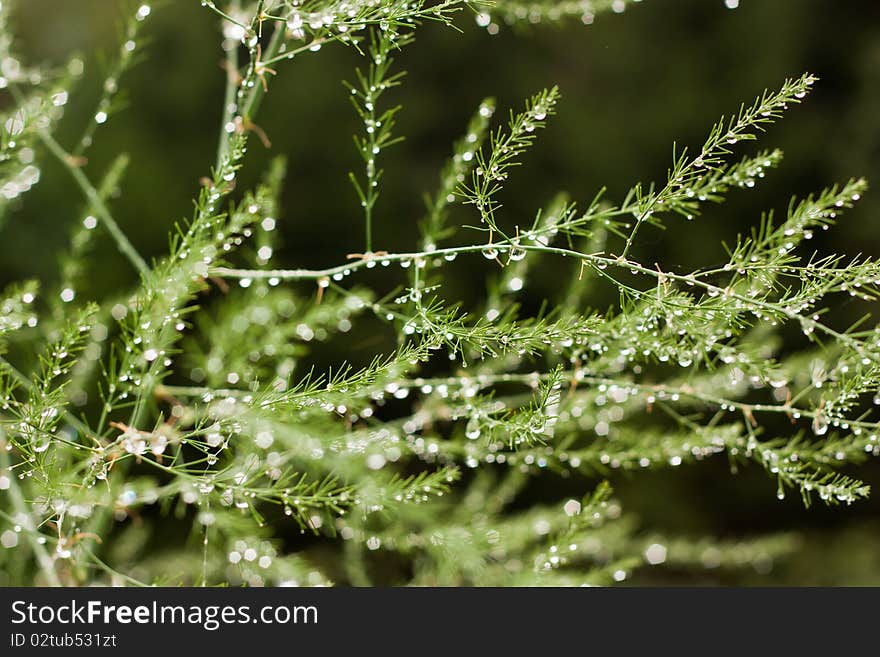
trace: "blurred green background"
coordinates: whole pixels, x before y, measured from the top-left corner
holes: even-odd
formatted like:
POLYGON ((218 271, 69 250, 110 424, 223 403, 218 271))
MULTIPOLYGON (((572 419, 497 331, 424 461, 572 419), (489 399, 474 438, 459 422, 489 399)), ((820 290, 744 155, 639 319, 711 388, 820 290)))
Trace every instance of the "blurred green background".
MULTIPOLYGON (((464 34, 430 24, 397 59, 409 74, 392 98, 403 105, 398 131, 407 140, 386 153, 384 185, 374 225, 377 249, 410 249, 415 243, 423 193, 432 189, 450 146, 483 96, 495 96, 503 112, 540 88, 558 83, 564 96, 558 113, 504 191, 505 224, 525 224, 559 189, 585 203, 604 185, 616 200, 636 181, 663 180, 674 143, 698 147, 713 121, 787 78, 808 70, 822 78, 805 104, 794 108, 757 144, 746 144, 738 153, 779 146, 787 153, 782 166, 753 190, 739 192, 692 223, 671 220, 669 231, 644 230, 635 255, 675 270, 718 264, 725 255, 720 243, 755 225, 763 209, 783 211, 791 198, 858 175, 880 182, 880 4, 874 0, 743 0, 733 12, 720 0, 645 0, 620 15, 602 14, 593 25, 543 26, 491 36, 466 15, 459 22, 464 34)), ((118 151, 133 157, 120 196, 112 202, 115 216, 141 253, 157 256, 165 252, 170 224, 191 214, 193 196, 214 158, 224 81, 217 21, 195 0, 175 0, 156 7, 146 27, 146 59, 122 80, 128 106, 98 130, 87 168, 96 180, 118 151)), ((880 497, 847 509, 804 508, 796 495, 777 501, 774 482, 753 467, 733 477, 722 458, 697 467, 619 477, 612 481, 626 509, 637 512, 644 528, 736 538, 777 530, 798 530, 804 538, 802 550, 789 562, 735 579, 710 571, 698 580, 642 572, 635 583, 880 584, 880 497)), ((244 188, 276 153, 288 156, 289 170, 280 225, 284 247, 273 260, 277 266, 322 266, 339 263, 347 252, 362 250, 362 217, 346 173, 360 164, 350 138, 359 125, 341 84, 361 61, 353 50, 337 46, 283 64, 257 122, 273 141, 269 150, 254 140, 239 184, 244 188)), ((61 128, 61 142, 71 144, 89 121, 103 81, 100 52, 116 53, 121 19, 133 6, 110 0, 26 0, 16 13, 17 47, 29 61, 62 63, 75 50, 86 57, 86 77, 71 100, 61 128)), ((56 278, 56 257, 82 210, 81 197, 66 173, 48 158, 42 158, 43 180, 8 219, 0 237, 0 284, 34 276, 48 283, 56 278)), ((880 255, 880 199, 872 193, 816 246, 829 252, 880 255)), ((92 288, 80 293, 96 297, 128 288, 136 279, 110 242, 103 238, 90 264, 92 288)), ((472 300, 479 291, 472 281, 490 271, 483 262, 464 263, 451 270, 444 295, 472 300)), ((572 274, 546 261, 525 300, 538 304, 572 274)), ((837 307, 834 319, 843 325, 866 310, 854 302, 837 307)), ((852 472, 880 489, 880 467, 869 465, 852 472)), ((460 224, 474 220, 465 207, 452 216, 460 224)), ((376 349, 375 342, 350 348, 376 349)), ((612 298, 594 301, 603 308, 612 298)))

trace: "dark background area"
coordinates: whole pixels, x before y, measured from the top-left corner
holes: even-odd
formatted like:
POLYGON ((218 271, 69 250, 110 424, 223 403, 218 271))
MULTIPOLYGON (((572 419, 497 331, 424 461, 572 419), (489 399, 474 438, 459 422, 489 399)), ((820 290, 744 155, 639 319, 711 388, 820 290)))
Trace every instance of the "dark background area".
MULTIPOLYGON (((649 228, 641 232, 636 257, 674 269, 716 265, 725 257, 721 244, 756 224, 763 209, 785 210, 789 199, 859 175, 880 182, 880 4, 872 0, 743 0, 739 9, 727 10, 721 0, 645 0, 620 15, 601 15, 593 25, 542 26, 490 36, 468 16, 459 21, 464 33, 429 24, 398 58, 408 77, 391 98, 403 105, 398 130, 407 140, 384 155, 385 178, 374 224, 376 249, 409 250, 415 244, 424 191, 432 190, 451 144, 483 97, 494 95, 503 114, 540 88, 558 83, 563 95, 558 113, 512 177, 503 195, 506 225, 530 223, 535 211, 561 189, 583 204, 605 185, 610 199, 619 199, 637 181, 662 180, 671 161, 672 143, 698 147, 714 120, 806 70, 822 78, 805 104, 795 107, 756 144, 746 143, 737 154, 780 146, 785 161, 753 190, 738 192, 691 224, 671 218, 667 232, 649 228)), ((146 27, 148 57, 121 81, 129 105, 98 130, 87 169, 96 180, 118 151, 133 156, 120 197, 112 202, 114 214, 140 252, 157 257, 166 250, 169 226, 191 213, 193 196, 214 158, 224 84, 216 20, 196 2, 180 0, 156 7, 146 27)), ((796 495, 777 501, 774 482, 753 467, 733 477, 722 458, 696 467, 618 477, 613 483, 627 510, 638 512, 645 528, 735 538, 780 530, 798 530, 805 539, 801 552, 769 573, 736 579, 745 583, 880 584, 880 498, 845 509, 804 508, 796 495)), ((285 246, 273 260, 278 266, 324 266, 341 262, 346 253, 362 250, 362 215, 345 174, 361 164, 350 139, 359 126, 341 84, 362 61, 353 50, 333 46, 283 65, 257 121, 273 141, 271 150, 253 140, 239 185, 246 189, 275 153, 288 156, 289 169, 279 224, 285 246)), ((77 138, 93 113, 102 82, 99 52, 116 53, 123 7, 111 0, 27 0, 17 13, 18 49, 31 61, 63 62, 75 50, 85 54, 87 76, 73 97, 61 129, 62 144, 77 138)), ((78 190, 54 161, 42 157, 43 180, 7 220, 0 242, 0 283, 32 277, 55 281, 56 257, 83 208, 78 190)), ((816 245, 827 252, 880 254, 880 196, 871 193, 816 245)), ((92 288, 81 293, 97 298, 133 285, 135 276, 108 239, 102 238, 90 265, 92 288)), ((473 280, 491 271, 484 262, 462 262, 451 268, 444 295, 468 300, 480 293, 473 280)), ((526 302, 537 304, 571 275, 548 260, 535 277, 526 302)), ((835 310, 834 321, 844 324, 866 310, 852 302, 835 310)), ((880 469, 870 465, 852 471, 878 488, 880 469)), ((467 208, 457 208, 452 221, 467 224, 474 218, 467 208)), ((701 583, 729 583, 722 574, 709 574, 701 583)))

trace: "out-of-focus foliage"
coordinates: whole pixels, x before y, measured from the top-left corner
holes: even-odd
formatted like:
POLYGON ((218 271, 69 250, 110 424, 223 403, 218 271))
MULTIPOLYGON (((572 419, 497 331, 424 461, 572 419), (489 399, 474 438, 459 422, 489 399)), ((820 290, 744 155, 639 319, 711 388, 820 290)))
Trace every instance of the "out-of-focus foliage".
POLYGON ((782 583, 871 583, 880 573, 869 548, 877 536, 876 502, 864 499, 875 479, 877 366, 876 318, 858 323, 871 310, 880 278, 871 197, 859 175, 877 178, 879 35, 872 2, 833 7, 817 2, 686 2, 458 3, 191 2, 155 6, 33 0, 4 6, 0 69, 4 77, 0 273, 0 334, 3 345, 0 486, 3 583, 388 583, 501 585, 639 582, 782 583), (848 549, 823 550, 842 536, 848 549))

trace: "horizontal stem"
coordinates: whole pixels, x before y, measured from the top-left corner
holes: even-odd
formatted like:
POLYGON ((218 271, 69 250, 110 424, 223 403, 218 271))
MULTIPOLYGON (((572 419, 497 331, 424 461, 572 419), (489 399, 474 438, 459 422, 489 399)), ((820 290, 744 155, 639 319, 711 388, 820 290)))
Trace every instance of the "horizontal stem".
MULTIPOLYGON (((820 415, 820 411, 793 407, 790 403, 780 404, 765 404, 740 402, 712 394, 700 392, 687 385, 677 386, 633 382, 628 380, 584 375, 578 370, 570 370, 562 373, 563 377, 579 384, 615 386, 636 388, 640 392, 662 395, 676 395, 688 397, 706 403, 724 406, 747 412, 794 414, 810 419, 820 415)), ((461 387, 475 382, 484 387, 506 383, 520 384, 530 386, 549 378, 552 373, 542 372, 523 373, 480 374, 472 377, 464 376, 452 377, 418 378, 394 382, 401 388, 418 388, 426 385, 439 386, 461 387)), ((254 394, 249 391, 230 389, 216 389, 194 386, 165 386, 168 392, 179 397, 197 397, 207 394, 216 396, 239 397, 254 394)), ((878 429, 878 423, 853 420, 846 420, 848 426, 872 429, 878 429)))
POLYGON ((783 314, 790 319, 809 320, 817 330, 856 349, 859 354, 863 352, 862 345, 847 335, 780 305, 751 298, 728 289, 723 289, 690 275, 681 275, 650 268, 620 256, 613 256, 600 253, 585 254, 571 249, 542 245, 521 245, 512 239, 496 244, 490 243, 438 249, 430 251, 385 254, 381 255, 371 254, 351 262, 324 269, 287 269, 259 270, 218 267, 211 270, 213 276, 244 279, 313 280, 324 279, 339 274, 345 275, 380 262, 399 262, 436 257, 481 252, 501 248, 514 248, 531 252, 549 253, 573 258, 600 268, 611 266, 623 268, 630 271, 651 276, 661 281, 671 280, 725 295, 730 298, 736 299, 751 307, 783 314))

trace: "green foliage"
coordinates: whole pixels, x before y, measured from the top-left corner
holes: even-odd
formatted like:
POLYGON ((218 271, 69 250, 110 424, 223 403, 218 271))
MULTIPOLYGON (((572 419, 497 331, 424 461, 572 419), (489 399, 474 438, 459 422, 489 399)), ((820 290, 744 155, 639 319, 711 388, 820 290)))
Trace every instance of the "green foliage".
MULTIPOLYGON (((805 97, 817 80, 809 74, 789 81, 714 125, 698 153, 676 148, 664 182, 634 185, 619 204, 605 201, 603 189, 579 205, 561 193, 524 225, 513 225, 500 200, 506 183, 561 101, 557 87, 538 92, 493 130, 494 100, 482 101, 426 202, 419 245, 407 253, 373 249, 399 220, 381 213, 379 156, 397 141, 394 106, 384 96, 403 81, 393 59, 425 20, 449 24, 467 2, 204 2, 205 17, 219 21, 228 72, 216 161, 196 195, 193 216, 175 227, 166 256, 147 262, 116 223, 110 207, 129 159, 122 153, 94 186, 81 156, 113 110, 119 79, 140 51, 139 30, 151 11, 143 5, 133 13, 92 122, 69 151, 51 133, 71 79, 47 73, 5 77, 12 105, 4 120, 0 185, 17 184, 24 147, 59 160, 83 194, 85 209, 59 262, 62 286, 40 301, 34 282, 11 286, 0 295, 0 340, 14 347, 0 363, 0 516, 4 565, 15 583, 557 585, 623 582, 634 569, 666 563, 678 568, 759 566, 797 547, 788 534, 735 544, 702 537, 645 535, 600 479, 611 472, 686 467, 724 453, 734 471, 753 465, 804 500, 851 504, 867 496, 870 488, 845 469, 878 452, 876 409, 880 378, 880 333, 868 321, 842 328, 824 316, 840 298, 877 299, 880 261, 864 256, 820 255, 804 247, 816 232, 828 229, 867 189, 858 179, 792 202, 782 222, 767 214, 729 249, 723 266, 692 271, 637 259, 639 232, 680 217, 690 221, 735 190, 753 188, 783 157, 776 149, 733 159, 733 151, 805 97), (368 60, 347 89, 365 132, 353 138, 365 172, 350 175, 365 216, 365 248, 324 269, 269 269, 277 248, 285 162, 277 159, 253 191, 235 187, 250 140, 262 133, 254 121, 275 75, 288 75, 286 62, 335 43, 350 45, 368 60), (90 302, 77 294, 95 231, 105 230, 140 277, 136 288, 90 302), (485 294, 474 308, 446 295, 444 274, 461 257, 486 263, 485 294), (517 305, 531 270, 553 260, 569 263, 568 276, 537 311, 517 305), (344 362, 353 341, 378 330, 394 336, 398 347, 358 365, 344 362), (578 489, 576 497, 536 503, 526 488, 549 477, 578 489), (457 203, 475 208, 476 226, 452 226, 450 208, 457 203), (610 310, 586 307, 593 292, 604 286, 619 298, 610 310), (398 286, 384 290, 365 275, 376 267, 394 270, 398 286), (340 356, 325 366, 328 348, 340 356)), ((476 8, 479 25, 533 23, 623 9, 627 3, 504 3, 476 8)), ((0 58, 11 58, 12 38, 3 22, 0 58)))

